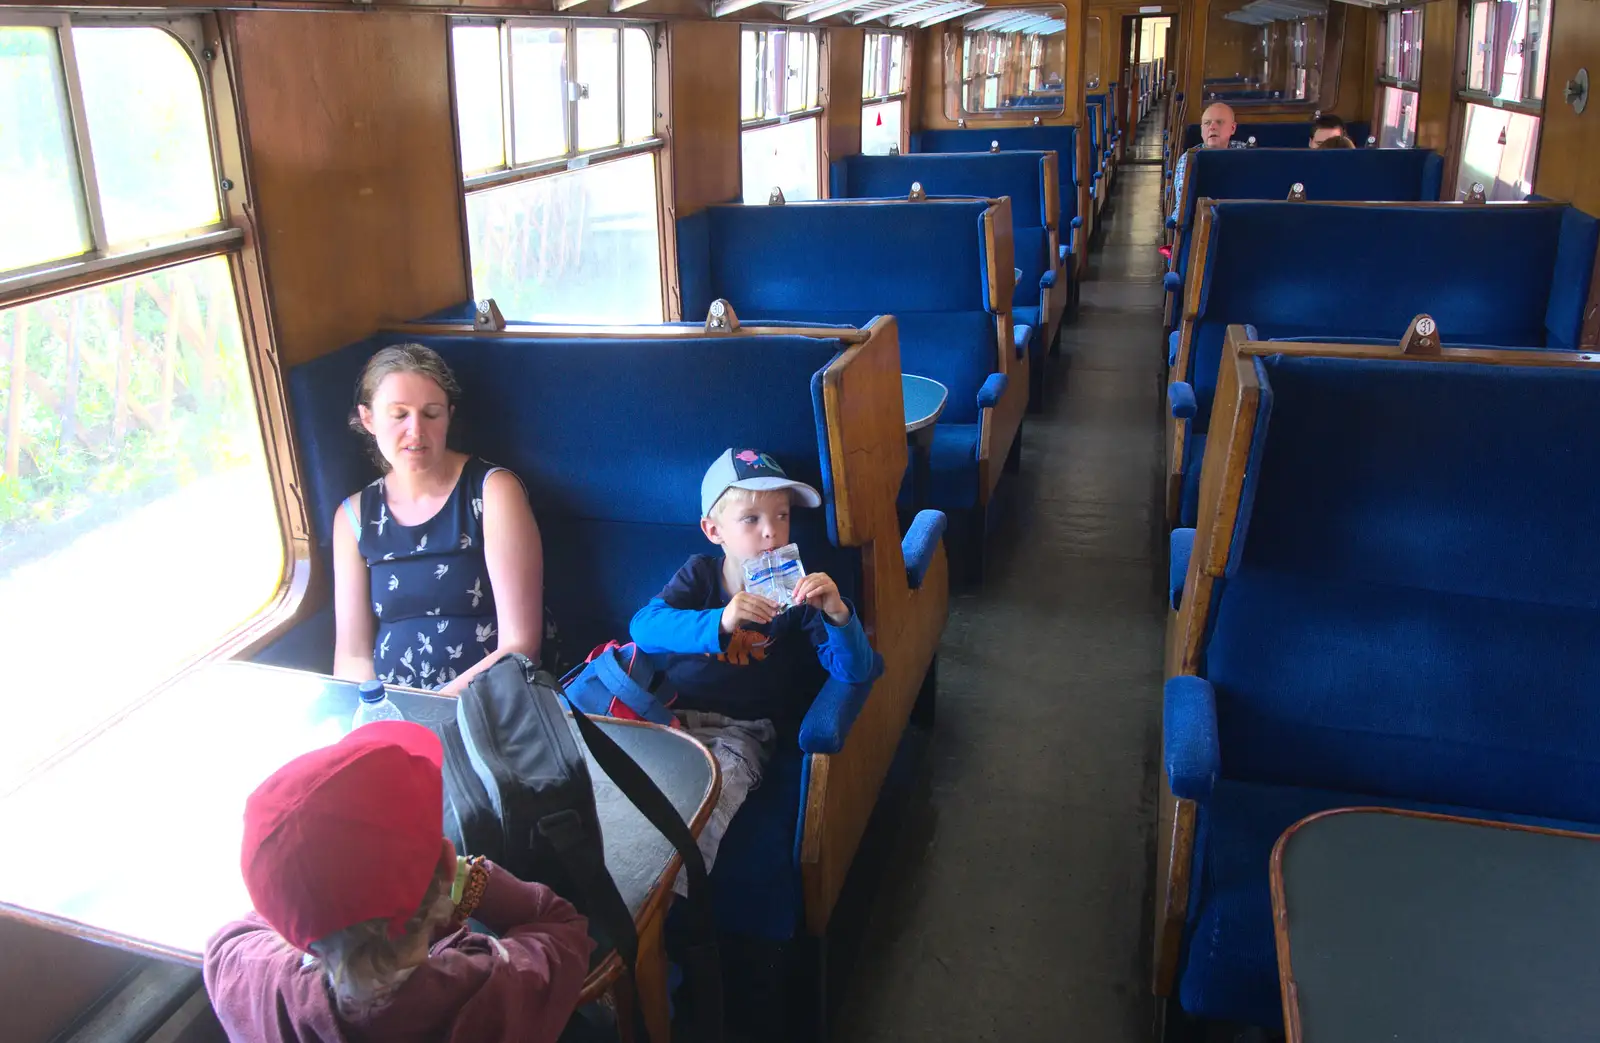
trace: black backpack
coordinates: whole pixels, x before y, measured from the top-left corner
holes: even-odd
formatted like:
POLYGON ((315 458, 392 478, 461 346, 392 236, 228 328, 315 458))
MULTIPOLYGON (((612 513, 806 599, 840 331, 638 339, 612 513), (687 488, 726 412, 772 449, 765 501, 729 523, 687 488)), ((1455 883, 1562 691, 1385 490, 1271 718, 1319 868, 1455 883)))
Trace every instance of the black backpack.
MULTIPOLYGON (((694 995, 698 1039, 720 1041, 722 1021, 721 981, 707 872, 695 840, 675 808, 639 765, 579 709, 567 706, 557 682, 522 655, 513 652, 478 675, 459 696, 456 721, 441 729, 444 752, 444 833, 462 854, 483 855, 520 879, 547 884, 588 918, 598 963, 614 949, 624 961, 632 988, 638 943, 634 920, 607 868, 590 772, 573 733, 575 727, 593 758, 628 799, 677 848, 688 876, 686 973, 694 995)), ((647 1040, 634 998, 636 1038, 647 1040)))

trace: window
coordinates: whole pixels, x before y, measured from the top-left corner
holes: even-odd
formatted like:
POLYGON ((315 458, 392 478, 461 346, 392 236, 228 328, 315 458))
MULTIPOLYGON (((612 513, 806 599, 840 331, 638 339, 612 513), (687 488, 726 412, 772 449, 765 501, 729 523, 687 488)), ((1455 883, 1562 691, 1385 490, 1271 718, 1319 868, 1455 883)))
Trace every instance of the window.
POLYGON ((527 19, 457 21, 452 28, 455 83, 474 298, 494 297, 508 318, 526 321, 597 323, 659 322, 663 316, 656 185, 654 42, 646 27, 623 23, 600 25, 527 19))
POLYGON ((1540 122, 1539 117, 1470 103, 1466 108, 1466 125, 1458 173, 1456 199, 1465 199, 1474 183, 1483 184, 1489 201, 1520 201, 1532 193, 1540 122))
POLYGON ((741 145, 743 197, 745 203, 766 203, 773 188, 780 188, 787 200, 817 199, 819 194, 819 104, 820 37, 817 31, 780 28, 744 28, 741 37, 741 145))
POLYGON ((0 15, 0 241, 0 628, 9 647, 29 651, 8 661, 8 691, 29 695, 5 705, 11 724, 0 737, 0 790, 55 751, 256 620, 283 590, 285 544, 258 415, 263 410, 240 321, 233 253, 242 237, 224 221, 208 91, 196 62, 202 32, 197 19, 136 22, 0 15), (101 664, 97 670, 62 670, 71 661, 101 664))
POLYGON ((1419 8, 1387 12, 1383 25, 1384 42, 1381 69, 1377 80, 1378 148, 1409 148, 1415 145, 1421 65, 1423 30, 1423 13, 1419 8))
POLYGON ((1548 41, 1546 0, 1476 0, 1469 10, 1467 92, 1506 101, 1536 105, 1542 101, 1544 93, 1545 65, 1548 41))
POLYGON ((906 89, 907 37, 903 33, 885 32, 867 32, 865 38, 861 151, 865 154, 880 154, 898 153, 902 147, 903 109, 906 89))
POLYGON ((1464 13, 1468 50, 1465 88, 1459 94, 1464 123, 1456 184, 1457 198, 1465 198, 1474 184, 1482 183, 1490 200, 1520 200, 1532 193, 1543 104, 1548 28, 1548 0, 1476 0, 1464 13))

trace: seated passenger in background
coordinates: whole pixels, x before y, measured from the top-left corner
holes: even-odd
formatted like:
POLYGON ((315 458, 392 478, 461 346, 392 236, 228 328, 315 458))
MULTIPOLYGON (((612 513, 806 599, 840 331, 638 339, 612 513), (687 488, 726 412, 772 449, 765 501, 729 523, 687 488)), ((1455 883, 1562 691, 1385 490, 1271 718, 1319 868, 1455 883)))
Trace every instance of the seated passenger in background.
POLYGON ((446 441, 460 388, 439 354, 417 343, 382 348, 368 361, 358 381, 351 427, 367 439, 375 461, 385 474, 343 502, 334 525, 335 676, 356 681, 372 679, 453 693, 502 655, 516 651, 538 660, 544 636, 542 547, 539 532, 523 486, 512 472, 447 448, 446 441))
POLYGON ((1197 148, 1215 149, 1226 148, 1247 148, 1247 144, 1232 142, 1232 136, 1238 130, 1234 112, 1230 106, 1222 102, 1213 102, 1202 112, 1201 125, 1202 144, 1187 151, 1179 157, 1173 174, 1174 209, 1171 216, 1175 222, 1182 204, 1184 179, 1189 155, 1197 148))
POLYGON ((586 979, 592 946, 584 916, 543 884, 523 882, 483 859, 458 859, 450 842, 440 836, 443 803, 442 750, 437 736, 419 725, 399 721, 365 724, 334 745, 300 756, 270 777, 246 800, 241 869, 256 912, 224 928, 206 944, 203 980, 218 1018, 234 1043, 363 1043, 379 1041, 468 1039, 485 1043, 552 1043, 563 1036, 586 979), (463 926, 469 915, 495 934, 477 934, 463 926))
MULTIPOLYGON (((1342 118, 1335 114, 1327 113, 1316 116, 1311 124, 1312 130, 1309 147, 1314 148, 1322 147, 1324 142, 1337 138, 1341 138, 1348 142, 1349 140, 1346 126, 1342 118)), ((1331 146, 1334 147, 1353 147, 1353 142, 1348 146, 1331 146)))
POLYGON ((1313 147, 1324 150, 1329 149, 1354 149, 1358 146, 1349 138, 1341 135, 1337 135, 1325 139, 1313 147))

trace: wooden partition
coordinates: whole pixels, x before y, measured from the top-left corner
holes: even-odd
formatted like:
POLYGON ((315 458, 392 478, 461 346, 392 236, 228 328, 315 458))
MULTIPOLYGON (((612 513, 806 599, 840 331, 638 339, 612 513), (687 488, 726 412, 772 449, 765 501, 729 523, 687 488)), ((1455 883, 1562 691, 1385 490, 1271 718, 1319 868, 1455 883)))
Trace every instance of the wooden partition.
POLYGON ((281 358, 286 366, 316 357, 357 339, 377 325, 448 306, 470 296, 459 161, 456 148, 446 18, 433 14, 381 11, 348 18, 304 12, 261 11, 227 16, 263 254, 281 358))
POLYGON ((832 162, 861 152, 863 71, 865 30, 857 28, 830 28, 825 31, 822 52, 822 152, 819 163, 824 198, 828 196, 829 172, 832 162))

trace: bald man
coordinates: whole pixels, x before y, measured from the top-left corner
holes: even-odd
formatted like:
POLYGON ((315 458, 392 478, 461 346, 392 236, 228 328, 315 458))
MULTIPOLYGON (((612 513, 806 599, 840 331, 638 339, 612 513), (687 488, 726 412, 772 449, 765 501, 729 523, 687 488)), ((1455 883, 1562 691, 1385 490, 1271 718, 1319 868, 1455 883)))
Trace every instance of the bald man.
MULTIPOLYGON (((1234 112, 1230 106, 1222 102, 1213 102, 1202 112, 1201 125, 1202 144, 1196 148, 1217 149, 1247 146, 1231 141, 1237 126, 1234 112)), ((1190 150, 1179 157, 1174 173, 1173 184, 1174 207, 1171 217, 1176 221, 1183 197, 1183 183, 1190 150)))

